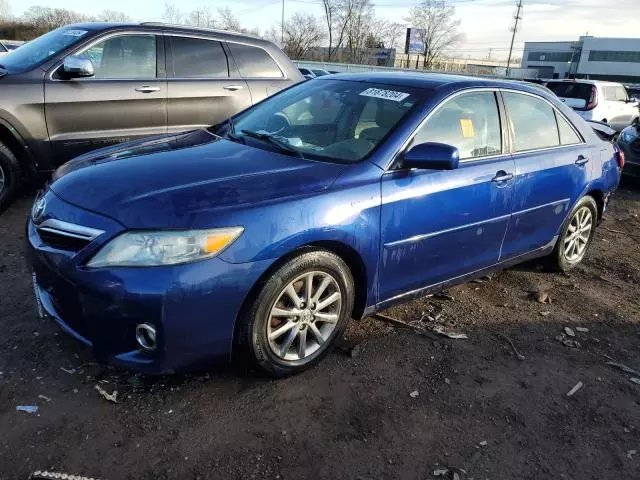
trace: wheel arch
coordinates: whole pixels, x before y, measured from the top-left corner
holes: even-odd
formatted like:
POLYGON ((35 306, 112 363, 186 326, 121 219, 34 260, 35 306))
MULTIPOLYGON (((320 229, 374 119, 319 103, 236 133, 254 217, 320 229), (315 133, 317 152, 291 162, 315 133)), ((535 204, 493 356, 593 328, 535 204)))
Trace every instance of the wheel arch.
POLYGON ((597 207, 597 215, 598 213, 597 224, 601 221, 604 211, 605 203, 604 196, 604 192, 599 189, 595 188, 588 191, 584 196, 591 196, 595 200, 597 207))
POLYGON ((352 317, 356 319, 362 318, 367 304, 367 295, 368 275, 364 261, 355 249, 343 242, 332 240, 323 240, 302 245, 288 252, 280 257, 267 268, 254 284, 245 297, 234 322, 233 335, 233 351, 237 345, 239 329, 239 320, 251 305, 251 303, 267 280, 283 265, 297 256, 305 252, 322 250, 330 252, 341 258, 345 263, 353 276, 355 296, 352 317))
POLYGON ((23 176, 35 174, 36 166, 32 156, 22 137, 17 130, 3 119, 0 119, 0 142, 4 144, 15 156, 19 164, 23 176))

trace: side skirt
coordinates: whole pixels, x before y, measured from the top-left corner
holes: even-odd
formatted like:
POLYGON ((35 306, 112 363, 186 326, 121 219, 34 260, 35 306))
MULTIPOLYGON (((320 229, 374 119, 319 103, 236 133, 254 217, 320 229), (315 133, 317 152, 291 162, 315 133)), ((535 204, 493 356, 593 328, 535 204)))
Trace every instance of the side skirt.
POLYGON ((398 303, 403 303, 416 298, 441 291, 452 286, 468 282, 473 279, 481 277, 490 273, 497 272, 527 261, 549 255, 553 250, 558 239, 556 235, 548 244, 535 250, 517 256, 482 269, 478 270, 412 291, 404 293, 382 301, 365 309, 363 317, 370 315, 378 311, 386 309, 398 303))

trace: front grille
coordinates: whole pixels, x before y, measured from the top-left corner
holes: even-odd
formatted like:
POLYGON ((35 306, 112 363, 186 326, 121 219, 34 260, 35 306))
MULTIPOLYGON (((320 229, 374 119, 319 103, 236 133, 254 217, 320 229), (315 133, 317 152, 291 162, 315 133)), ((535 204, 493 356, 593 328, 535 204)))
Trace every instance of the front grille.
POLYGON ((39 236, 44 244, 55 249, 76 252, 80 251, 100 235, 104 233, 104 231, 53 219, 48 219, 36 227, 39 236))
POLYGON ((91 240, 69 236, 60 233, 43 229, 39 229, 38 232, 41 239, 46 245, 56 249, 77 252, 89 244, 91 240))

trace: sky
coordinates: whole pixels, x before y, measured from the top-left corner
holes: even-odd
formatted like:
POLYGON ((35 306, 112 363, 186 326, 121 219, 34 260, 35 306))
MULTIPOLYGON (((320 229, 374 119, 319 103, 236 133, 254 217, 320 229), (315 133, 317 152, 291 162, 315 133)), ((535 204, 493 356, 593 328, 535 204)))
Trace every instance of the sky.
MULTIPOLYGON (((581 35, 624 37, 640 37, 640 0, 524 0, 523 19, 517 33, 515 47, 517 55, 525 41, 549 41, 576 40, 581 35)), ((449 0, 456 8, 456 15, 461 21, 460 30, 467 38, 452 53, 457 57, 486 58, 491 48, 491 59, 503 59, 507 56, 511 35, 509 28, 512 24, 517 0, 449 0)), ((139 21, 161 21, 166 0, 145 0, 141 1, 121 0, 100 1, 89 0, 10 0, 14 14, 19 15, 31 6, 36 5, 70 9, 89 14, 95 14, 107 8, 124 12, 139 21)), ((214 10, 220 7, 229 7, 240 20, 243 26, 263 30, 280 21, 283 0, 175 0, 171 2, 186 12, 205 6, 214 10)), ((389 20, 405 23, 410 8, 417 0, 374 0, 376 14, 389 20)), ((297 12, 309 12, 321 17, 323 12, 320 0, 285 0, 285 17, 297 12)))

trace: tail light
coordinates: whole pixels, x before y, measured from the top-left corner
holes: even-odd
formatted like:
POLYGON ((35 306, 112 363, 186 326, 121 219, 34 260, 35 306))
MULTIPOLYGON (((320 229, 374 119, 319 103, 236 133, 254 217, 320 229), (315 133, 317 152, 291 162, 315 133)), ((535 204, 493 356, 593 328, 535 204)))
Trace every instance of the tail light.
POLYGON ((620 169, 623 169, 625 162, 625 158, 624 154, 622 150, 617 150, 616 155, 615 153, 617 163, 620 169))
POLYGON ((598 100, 597 90, 596 85, 592 86, 590 97, 588 102, 585 108, 588 111, 592 110, 597 106, 598 100))

